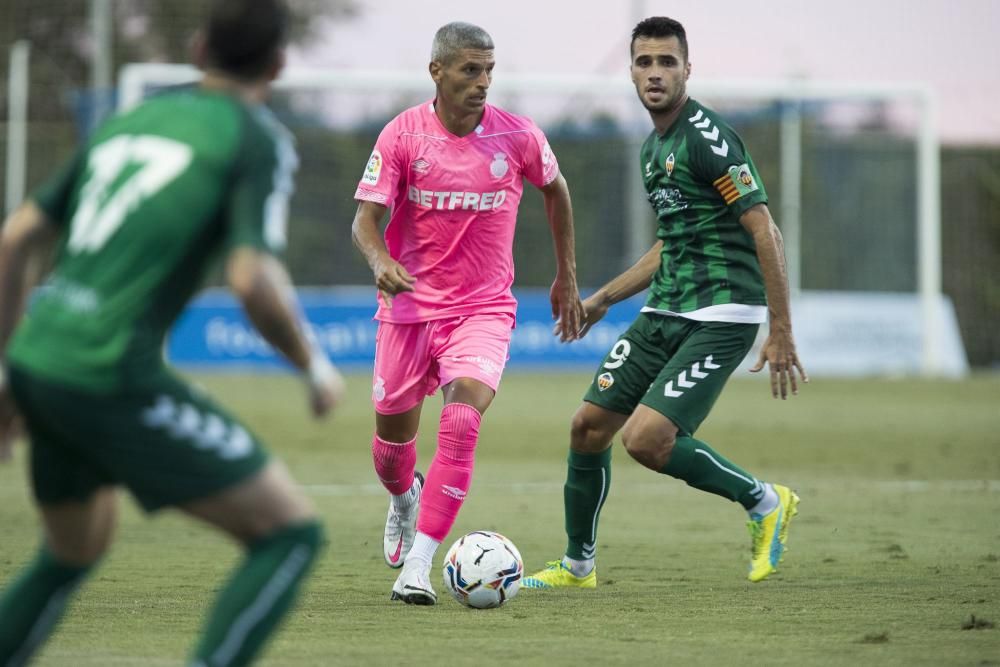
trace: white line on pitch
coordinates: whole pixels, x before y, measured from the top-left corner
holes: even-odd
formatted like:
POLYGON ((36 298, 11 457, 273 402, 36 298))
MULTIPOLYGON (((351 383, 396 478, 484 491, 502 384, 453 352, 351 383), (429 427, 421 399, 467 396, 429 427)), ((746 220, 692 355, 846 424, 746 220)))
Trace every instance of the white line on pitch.
MULTIPOLYGON (((798 486, 804 489, 830 489, 849 490, 853 488, 874 489, 878 491, 892 493, 908 493, 973 492, 1000 493, 1000 480, 848 480, 823 480, 819 481, 804 481, 798 486)), ((309 484, 302 487, 307 493, 316 496, 381 496, 387 492, 380 484, 309 484)), ((476 489, 488 488, 492 491, 506 492, 516 495, 538 495, 555 493, 562 490, 564 484, 555 482, 483 482, 473 484, 476 489)), ((628 492, 646 495, 682 493, 686 487, 677 484, 663 483, 627 484, 628 492)))

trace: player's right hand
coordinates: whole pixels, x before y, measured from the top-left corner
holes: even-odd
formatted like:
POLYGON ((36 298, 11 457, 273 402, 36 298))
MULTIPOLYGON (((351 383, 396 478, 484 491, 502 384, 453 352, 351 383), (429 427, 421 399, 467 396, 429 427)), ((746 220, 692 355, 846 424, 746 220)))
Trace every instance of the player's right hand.
POLYGON ((391 308, 392 297, 401 292, 412 292, 416 278, 409 273, 400 263, 390 257, 385 257, 377 263, 373 269, 376 286, 381 294, 386 308, 391 308))
POLYGON ((798 383, 796 377, 796 371, 804 383, 808 383, 809 379, 797 355, 793 338, 790 331, 777 326, 772 322, 771 329, 761 348, 757 363, 748 370, 754 373, 759 372, 765 365, 769 367, 772 396, 784 400, 788 397, 790 387, 792 395, 798 395, 798 383))
POLYGON ((604 318, 609 308, 609 304, 599 293, 595 293, 583 301, 583 316, 581 322, 581 328, 578 337, 583 338, 597 322, 604 318))
POLYGON ((310 363, 307 375, 307 382, 309 393, 310 407, 314 417, 319 418, 326 416, 342 403, 346 394, 346 384, 342 375, 336 367, 324 355, 316 354, 310 363))

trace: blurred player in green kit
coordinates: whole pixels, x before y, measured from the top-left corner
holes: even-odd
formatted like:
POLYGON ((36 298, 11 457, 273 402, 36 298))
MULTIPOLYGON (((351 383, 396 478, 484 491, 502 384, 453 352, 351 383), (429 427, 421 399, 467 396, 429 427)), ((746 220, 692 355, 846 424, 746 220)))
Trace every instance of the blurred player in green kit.
POLYGON ((205 72, 197 88, 163 94, 103 124, 65 167, 7 219, 0 240, 0 349, 4 377, 0 389, 0 447, 7 455, 17 425, 22 423, 30 441, 30 476, 44 526, 44 539, 33 562, 5 584, 0 604, 0 666, 25 664, 53 631, 69 599, 110 546, 117 517, 116 487, 125 486, 147 512, 171 506, 220 530, 243 545, 246 556, 218 595, 190 659, 192 665, 242 665, 250 662, 286 615, 321 548, 324 532, 311 504, 253 434, 207 396, 173 374, 163 362, 164 336, 217 258, 224 262, 225 278, 259 332, 303 374, 313 414, 326 415, 343 396, 343 380, 321 351, 309 344, 286 270, 274 254, 284 248, 287 208, 297 157, 289 133, 262 105, 284 62, 283 50, 290 17, 283 0, 213 0, 195 46, 195 60, 205 72), (28 303, 37 265, 54 245, 57 256, 50 274, 28 303))

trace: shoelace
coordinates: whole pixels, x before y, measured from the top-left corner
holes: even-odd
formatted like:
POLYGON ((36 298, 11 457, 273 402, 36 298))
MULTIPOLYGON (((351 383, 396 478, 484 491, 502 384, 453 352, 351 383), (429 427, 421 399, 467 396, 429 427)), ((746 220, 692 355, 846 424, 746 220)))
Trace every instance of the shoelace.
POLYGON ((421 569, 413 573, 413 580, 422 588, 429 590, 431 589, 430 580, 430 572, 421 568, 421 569))
POLYGON ((413 505, 405 509, 399 509, 394 506, 396 505, 390 505, 393 515, 398 518, 401 522, 409 519, 410 515, 414 508, 413 505))

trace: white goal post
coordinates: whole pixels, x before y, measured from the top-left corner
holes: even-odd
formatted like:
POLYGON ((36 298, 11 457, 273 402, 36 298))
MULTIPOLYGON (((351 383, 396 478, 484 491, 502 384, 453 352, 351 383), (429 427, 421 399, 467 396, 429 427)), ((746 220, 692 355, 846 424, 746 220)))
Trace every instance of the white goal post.
MULTIPOLYGON (((794 295, 798 293, 800 282, 800 227, 802 154, 801 141, 801 103, 817 101, 904 101, 918 110, 916 137, 916 226, 917 288, 920 318, 920 373, 931 377, 949 373, 943 352, 941 243, 940 149, 937 131, 937 103, 931 90, 927 85, 904 83, 857 83, 802 80, 712 80, 700 79, 689 82, 689 91, 697 98, 720 97, 739 100, 774 100, 786 102, 780 122, 780 174, 782 199, 778 218, 785 240, 790 286, 794 295)), ((431 88, 426 73, 410 71, 382 71, 292 67, 285 70, 275 87, 305 91, 398 92, 428 92, 431 88)), ((498 93, 532 93, 574 95, 584 91, 599 91, 602 96, 634 97, 633 84, 623 75, 594 75, 586 76, 506 73, 491 86, 498 93)), ((194 80, 199 72, 191 66, 171 64, 131 64, 122 68, 119 79, 119 109, 126 109, 141 101, 148 87, 181 84, 194 80)), ((630 231, 629 251, 635 256, 649 245, 648 215, 644 201, 629 193, 627 221, 630 231)))

